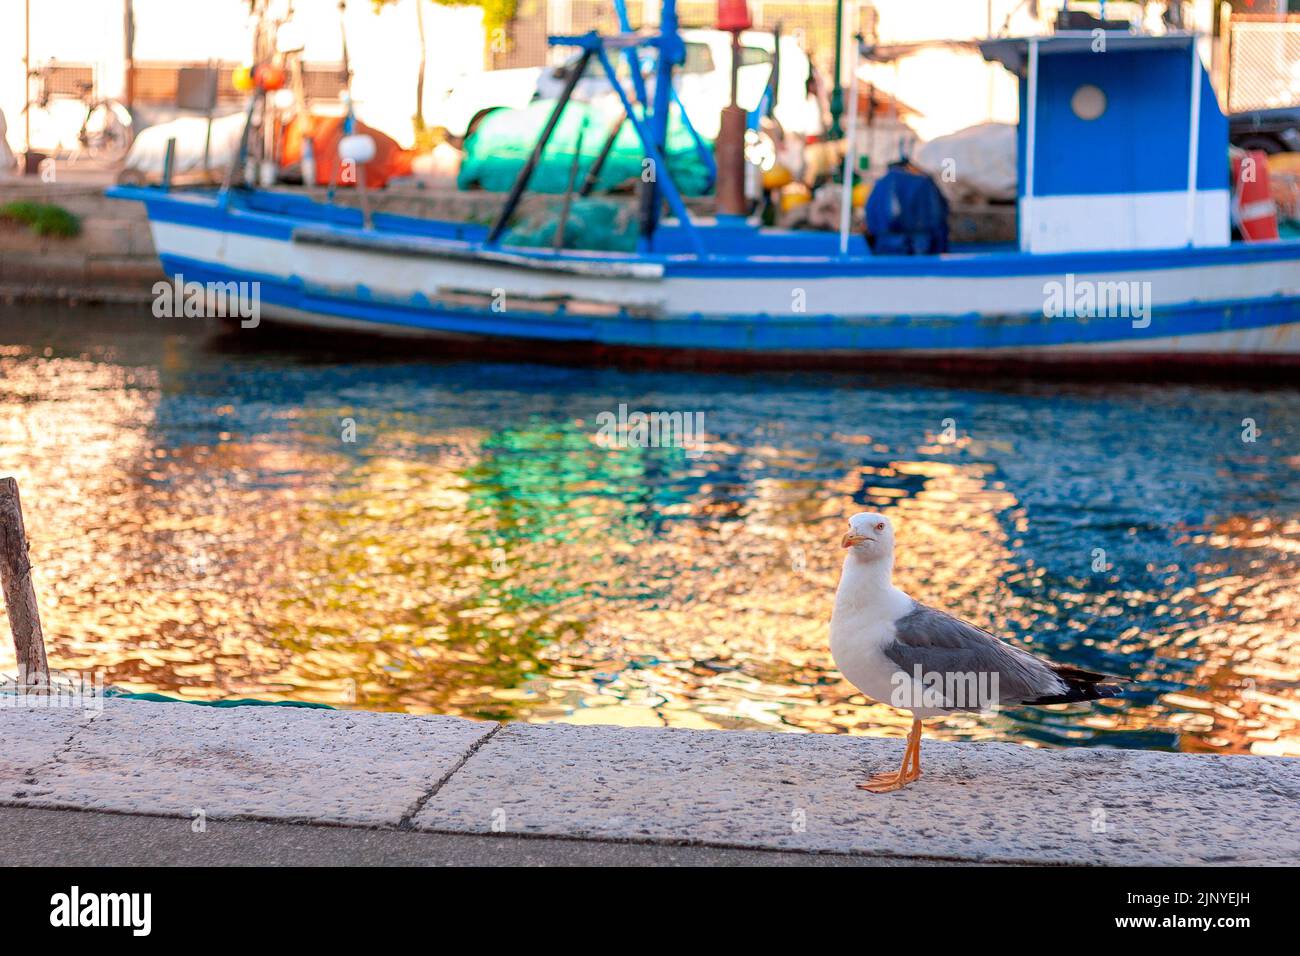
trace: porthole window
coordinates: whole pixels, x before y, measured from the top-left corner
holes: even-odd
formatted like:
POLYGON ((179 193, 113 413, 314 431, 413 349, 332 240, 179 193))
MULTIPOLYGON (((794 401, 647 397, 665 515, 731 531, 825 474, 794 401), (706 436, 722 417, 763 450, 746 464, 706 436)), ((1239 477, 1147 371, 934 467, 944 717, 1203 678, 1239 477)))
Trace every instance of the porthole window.
POLYGON ((1071 109, 1077 117, 1086 121, 1096 120, 1104 113, 1107 103, 1105 94, 1098 86, 1086 84, 1077 88, 1072 97, 1071 102, 1071 109))

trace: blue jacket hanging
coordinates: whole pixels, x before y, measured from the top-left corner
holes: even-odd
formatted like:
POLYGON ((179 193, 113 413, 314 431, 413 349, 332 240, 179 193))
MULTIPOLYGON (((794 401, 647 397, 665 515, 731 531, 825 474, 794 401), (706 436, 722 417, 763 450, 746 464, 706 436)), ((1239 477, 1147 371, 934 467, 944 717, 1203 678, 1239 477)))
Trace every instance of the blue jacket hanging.
POLYGON ((922 255, 946 252, 948 248, 948 203, 930 177, 916 171, 902 161, 891 165, 885 175, 876 183, 867 201, 865 212, 867 239, 874 253, 882 255, 922 255))

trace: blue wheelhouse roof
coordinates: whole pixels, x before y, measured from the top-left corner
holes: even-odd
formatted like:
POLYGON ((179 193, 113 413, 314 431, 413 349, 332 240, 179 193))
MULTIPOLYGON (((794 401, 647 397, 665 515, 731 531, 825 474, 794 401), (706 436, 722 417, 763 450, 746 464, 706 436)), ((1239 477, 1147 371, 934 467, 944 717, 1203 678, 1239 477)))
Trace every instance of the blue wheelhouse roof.
MULTIPOLYGON (((1027 66, 1029 42, 1036 40, 1040 56, 1067 53, 1090 53, 1097 38, 1093 31, 1063 31, 1054 34, 1032 37, 998 38, 981 41, 977 44, 986 60, 1000 63, 1013 73, 1024 75, 1027 66)), ((1188 49, 1194 41, 1195 34, 1183 32, 1158 35, 1135 34, 1119 31, 1102 31, 1106 50, 1131 52, 1188 49)))

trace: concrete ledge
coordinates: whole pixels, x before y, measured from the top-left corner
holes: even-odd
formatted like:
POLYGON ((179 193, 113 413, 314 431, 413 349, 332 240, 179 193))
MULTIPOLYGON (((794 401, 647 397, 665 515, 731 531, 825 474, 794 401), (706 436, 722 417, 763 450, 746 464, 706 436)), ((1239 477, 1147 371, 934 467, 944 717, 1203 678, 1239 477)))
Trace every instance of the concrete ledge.
POLYGON ((200 810, 209 818, 245 817, 373 826, 396 826, 418 809, 429 793, 497 725, 454 718, 271 707, 214 708, 109 699, 102 713, 87 712, 75 718, 79 725, 70 732, 68 710, 0 709, 0 742, 32 741, 20 747, 23 762, 36 768, 18 781, 0 776, 0 802, 33 807, 56 807, 144 813, 190 817, 200 810))
POLYGON ((221 709, 109 699, 102 713, 0 707, 0 804, 188 817, 201 808, 208 818, 280 820, 464 834, 511 834, 667 845, 686 844, 870 856, 883 859, 1056 864, 1287 864, 1300 858, 1300 760, 1093 750, 1043 751, 1006 744, 924 743, 922 780, 902 792, 873 796, 854 787, 868 774, 897 765, 903 741, 826 735, 477 722, 454 718, 264 707, 221 709))
POLYGON ((926 742, 922 749, 922 780, 892 795, 871 795, 854 785, 873 772, 895 768, 901 756, 903 742, 842 736, 553 725, 510 725, 490 739, 415 818, 416 827, 461 832, 510 832, 689 842, 973 861, 1095 864, 1288 863, 1300 857, 1300 762, 1266 758, 1091 750, 1045 751, 1004 744, 926 742))
POLYGON ((86 717, 79 711, 64 709, 38 712, 6 708, 0 710, 0 801, 8 800, 16 792, 22 792, 34 782, 39 772, 52 764, 58 755, 66 750, 72 738, 84 725, 86 717))

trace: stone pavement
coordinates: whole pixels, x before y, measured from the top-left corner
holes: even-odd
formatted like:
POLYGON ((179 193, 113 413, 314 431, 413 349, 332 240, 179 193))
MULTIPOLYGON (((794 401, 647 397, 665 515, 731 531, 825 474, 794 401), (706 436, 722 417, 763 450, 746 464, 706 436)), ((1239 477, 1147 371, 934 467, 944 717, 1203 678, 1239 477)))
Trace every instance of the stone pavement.
MULTIPOLYGON (((12 698, 0 704, 0 806, 167 816, 192 821, 264 821, 392 830, 392 841, 406 833, 596 841, 608 845, 691 846, 858 856, 872 861, 1069 864, 1284 864, 1300 858, 1300 760, 1104 750, 1046 751, 1006 744, 925 742, 920 782, 900 792, 874 796, 853 786, 869 774, 898 764, 902 740, 828 735, 479 722, 460 718, 270 707, 218 708, 108 699, 102 711, 14 706, 12 698)), ((504 843, 470 840, 463 847, 501 847, 504 843)), ((53 815, 47 827, 73 815, 53 815)))

